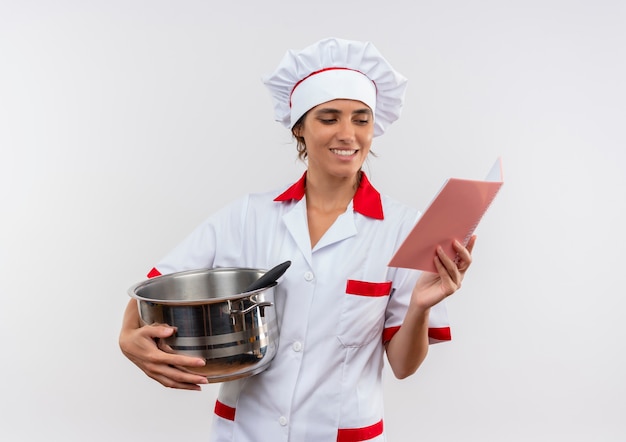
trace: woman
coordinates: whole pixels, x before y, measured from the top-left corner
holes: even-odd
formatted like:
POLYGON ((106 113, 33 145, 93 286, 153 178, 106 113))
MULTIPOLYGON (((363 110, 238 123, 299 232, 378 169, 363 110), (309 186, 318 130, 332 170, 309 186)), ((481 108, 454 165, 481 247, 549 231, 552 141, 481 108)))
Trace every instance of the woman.
MULTIPOLYGON (((301 157, 307 161, 307 171, 297 183, 278 191, 248 195, 211 216, 151 271, 150 276, 197 268, 238 267, 270 268, 278 262, 293 261, 276 290, 275 301, 280 333, 278 351, 269 368, 258 375, 221 384, 212 428, 215 441, 345 441, 384 440, 382 388, 382 373, 384 352, 396 377, 404 378, 414 373, 425 358, 429 343, 450 340, 444 300, 458 289, 469 266, 474 237, 465 248, 455 240, 454 246, 460 258, 456 263, 438 249, 433 257, 438 273, 426 273, 387 267, 388 261, 417 220, 420 213, 378 193, 361 170, 374 138, 399 117, 407 79, 398 74, 370 43, 325 38, 301 51, 289 51, 275 72, 264 80, 274 97, 276 117, 294 134, 301 157)), ((173 330, 165 325, 140 326, 136 303, 128 303, 120 338, 121 351, 149 376, 168 387, 196 390, 208 380, 178 369, 173 366, 202 367, 204 360, 161 352, 153 340, 171 335, 173 330)))

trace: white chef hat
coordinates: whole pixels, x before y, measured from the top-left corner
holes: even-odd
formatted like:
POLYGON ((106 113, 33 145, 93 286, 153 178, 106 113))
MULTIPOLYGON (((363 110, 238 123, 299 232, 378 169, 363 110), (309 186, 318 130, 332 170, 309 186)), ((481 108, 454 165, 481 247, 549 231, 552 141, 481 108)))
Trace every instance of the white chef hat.
POLYGON ((326 38, 299 51, 291 50, 287 52, 274 72, 262 80, 269 89, 274 102, 275 119, 289 129, 310 109, 322 103, 336 99, 351 99, 361 101, 370 107, 374 114, 374 137, 383 134, 387 126, 399 118, 404 100, 407 79, 395 70, 371 43, 333 38, 326 38))

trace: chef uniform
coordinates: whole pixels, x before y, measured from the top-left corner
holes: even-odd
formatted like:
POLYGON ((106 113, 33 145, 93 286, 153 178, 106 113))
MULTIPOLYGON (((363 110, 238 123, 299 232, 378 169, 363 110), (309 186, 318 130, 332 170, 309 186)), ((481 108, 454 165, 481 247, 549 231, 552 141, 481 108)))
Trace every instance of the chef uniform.
MULTIPOLYGON (((419 271, 387 267, 390 258, 419 218, 419 212, 378 193, 364 173, 351 203, 312 249, 310 244, 306 208, 306 172, 296 183, 270 192, 247 195, 217 212, 198 227, 151 271, 149 276, 201 268, 234 267, 268 268, 287 260, 293 262, 275 289, 275 305, 279 329, 278 350, 269 367, 259 374, 221 384, 212 425, 212 441, 271 442, 384 441, 382 378, 385 345, 401 326, 419 271)), ((277 119, 290 128, 310 108, 337 97, 364 101, 375 113, 375 136, 399 116, 406 80, 391 67, 371 44, 337 39, 325 39, 299 52, 289 50, 275 72, 264 80, 274 98, 277 119)), ((429 335, 431 343, 450 340, 450 331, 444 302, 430 309, 429 335)))

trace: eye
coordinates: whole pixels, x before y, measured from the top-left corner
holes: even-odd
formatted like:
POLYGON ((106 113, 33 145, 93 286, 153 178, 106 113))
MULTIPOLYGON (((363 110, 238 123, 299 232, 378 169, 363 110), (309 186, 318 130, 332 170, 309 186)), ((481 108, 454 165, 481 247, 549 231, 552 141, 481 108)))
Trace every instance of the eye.
POLYGON ((319 121, 323 123, 324 124, 332 124, 336 122, 338 120, 335 118, 319 118, 319 121))
POLYGON ((365 125, 369 124, 370 120, 366 118, 361 118, 363 119, 357 119, 353 120, 356 124, 361 125, 365 125))

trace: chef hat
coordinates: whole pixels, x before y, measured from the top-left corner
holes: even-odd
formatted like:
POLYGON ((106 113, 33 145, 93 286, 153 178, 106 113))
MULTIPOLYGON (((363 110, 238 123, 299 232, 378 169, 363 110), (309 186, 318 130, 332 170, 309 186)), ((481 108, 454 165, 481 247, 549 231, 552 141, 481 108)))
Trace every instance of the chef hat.
POLYGON ((275 119, 289 129, 310 109, 322 103, 336 99, 351 99, 361 101, 370 107, 374 114, 374 137, 383 134, 387 126, 399 118, 403 102, 407 79, 392 68, 372 43, 331 38, 326 38, 299 51, 291 50, 287 52, 274 72, 263 79, 264 84, 268 87, 274 101, 275 119))

